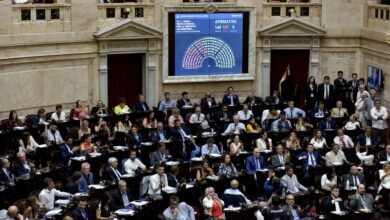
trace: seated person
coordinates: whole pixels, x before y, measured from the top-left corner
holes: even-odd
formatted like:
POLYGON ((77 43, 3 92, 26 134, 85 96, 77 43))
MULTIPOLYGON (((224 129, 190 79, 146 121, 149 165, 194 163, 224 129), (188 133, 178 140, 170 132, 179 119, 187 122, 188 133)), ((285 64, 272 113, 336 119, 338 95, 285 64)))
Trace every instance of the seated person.
POLYGON ((376 137, 372 132, 372 128, 370 127, 366 127, 364 134, 361 134, 359 137, 359 146, 373 146, 377 145, 378 141, 376 137))
POLYGON ((246 126, 247 133, 259 133, 263 130, 261 128, 257 123, 254 117, 250 117, 252 118, 249 118, 249 121, 247 125, 246 126))
POLYGON ((62 111, 62 105, 58 105, 54 108, 56 108, 56 111, 52 113, 51 118, 51 120, 58 121, 65 121, 66 119, 65 114, 66 113, 62 111))
POLYGON ((381 151, 379 154, 379 162, 383 162, 385 161, 390 162, 390 145, 387 145, 384 151, 381 151))
POLYGON ((349 205, 352 210, 357 211, 361 210, 362 209, 367 209, 371 212, 373 212, 375 209, 375 202, 373 196, 370 194, 365 192, 365 185, 363 184, 359 184, 355 194, 353 194, 350 198, 350 200, 349 205))
POLYGON ((96 106, 93 108, 92 109, 93 112, 90 112, 94 115, 98 117, 99 117, 103 116, 107 114, 107 110, 106 106, 103 102, 102 100, 98 100, 96 106))
POLYGON ((344 183, 344 189, 347 190, 356 190, 360 183, 361 184, 365 184, 365 182, 364 175, 359 173, 358 169, 356 165, 352 165, 350 169, 350 173, 343 176, 345 177, 343 179, 344 183))
POLYGON ((314 150, 313 145, 309 144, 308 144, 306 148, 306 151, 302 152, 301 154, 297 156, 298 158, 298 160, 300 160, 302 164, 304 174, 304 178, 309 178, 309 172, 308 172, 310 167, 315 167, 319 165, 320 165, 320 160, 321 156, 319 152, 315 151, 314 150))
POLYGON ((97 142, 101 143, 100 144, 100 146, 105 146, 110 144, 109 141, 115 140, 115 138, 111 136, 110 128, 108 127, 107 123, 103 118, 99 118, 97 124, 96 126, 95 124, 94 131, 95 133, 97 138, 97 142))
POLYGON ((77 200, 77 206, 72 212, 72 216, 74 219, 75 220, 86 220, 91 219, 90 213, 88 209, 88 205, 87 198, 85 197, 79 197, 77 200))
POLYGON ((350 117, 350 120, 345 124, 343 128, 346 130, 351 131, 360 129, 361 126, 359 121, 357 120, 357 116, 354 114, 353 113, 350 117))
POLYGON ((280 144, 276 146, 276 154, 272 155, 270 158, 272 167, 278 169, 285 167, 286 164, 289 163, 289 157, 287 153, 285 152, 284 147, 280 144))
POLYGON ((201 168, 196 171, 196 180, 199 182, 205 179, 210 176, 214 176, 214 172, 212 168, 210 167, 208 162, 207 161, 203 161, 201 168))
POLYGON ((247 204, 251 204, 251 201, 248 199, 246 197, 238 188, 239 187, 239 183, 236 179, 232 179, 234 180, 231 180, 230 184, 230 188, 225 190, 224 193, 225 194, 236 195, 240 195, 245 199, 246 203, 247 204))
POLYGON ((271 168, 268 173, 268 177, 267 178, 264 182, 263 186, 264 192, 264 198, 267 200, 276 195, 282 195, 283 193, 283 188, 284 188, 280 181, 280 178, 275 176, 275 173, 271 168))
POLYGON ((324 202, 325 210, 325 211, 327 215, 331 214, 333 212, 341 212, 346 210, 346 202, 348 201, 343 201, 339 194, 340 194, 340 189, 336 187, 331 190, 331 194, 329 197, 328 196, 324 202))
POLYGON ((73 139, 68 136, 66 137, 65 138, 65 142, 59 146, 59 158, 57 164, 61 166, 70 166, 71 164, 71 158, 78 156, 80 154, 76 153, 80 150, 80 147, 78 146, 73 146, 73 139))
POLYGON ((208 112, 209 112, 212 107, 217 105, 217 103, 215 99, 215 98, 210 95, 210 92, 206 92, 205 95, 205 97, 200 100, 200 105, 202 109, 208 112))
POLYGON ((89 127, 89 121, 87 120, 83 120, 81 124, 81 126, 79 130, 78 131, 78 136, 80 140, 84 135, 91 134, 92 134, 91 131, 91 129, 89 127))
MULTIPOLYGON (((19 213, 19 208, 18 210, 17 206, 11 205, 13 206, 9 206, 7 210, 4 209, 0 211, 0 219, 7 220, 22 220, 24 219, 23 215, 19 213)), ((14 0, 15 4, 19 4, 19 1, 22 1, 20 0, 14 0)), ((23 2, 20 3, 26 3, 27 1, 23 2)))
POLYGON ((77 100, 75 109, 73 109, 73 119, 78 120, 83 120, 87 118, 89 118, 90 114, 90 106, 88 101, 86 102, 82 102, 79 100, 77 100))
POLYGON ((54 207, 55 201, 55 197, 64 197, 71 198, 72 196, 72 194, 66 192, 62 192, 56 189, 55 190, 55 185, 53 180, 50 178, 45 178, 44 180, 45 188, 41 190, 38 197, 39 201, 39 202, 44 204, 44 208, 48 211, 53 209, 54 207))
POLYGON ((94 179, 93 174, 94 173, 90 172, 90 164, 87 162, 83 162, 81 166, 81 171, 82 175, 80 180, 78 183, 78 192, 83 192, 81 193, 88 192, 89 188, 90 185, 94 184, 94 179))
POLYGON ((167 111, 172 109, 176 107, 176 103, 175 101, 170 99, 170 94, 169 92, 165 92, 164 95, 165 99, 160 101, 158 110, 161 111, 163 111, 166 115, 167 113, 167 111))
POLYGON ((252 92, 249 92, 247 97, 243 103, 249 106, 249 110, 250 108, 251 110, 252 106, 257 105, 263 105, 264 103, 263 99, 260 97, 255 96, 252 92))
POLYGON ((204 158, 207 156, 205 155, 210 156, 210 154, 216 154, 221 155, 221 154, 217 145, 215 144, 214 143, 214 139, 210 138, 207 141, 207 143, 201 147, 201 153, 203 158, 204 158))
POLYGON ((286 141, 286 149, 293 150, 293 151, 302 149, 301 143, 297 136, 298 135, 294 132, 291 132, 289 136, 286 141))
POLYGON ((155 166, 155 167, 159 164, 163 164, 167 162, 171 157, 171 156, 168 150, 166 150, 166 148, 165 143, 159 141, 157 150, 152 153, 151 158, 151 165, 155 166))
POLYGON ((190 120, 189 118, 189 123, 192 124, 200 124, 206 119, 204 114, 202 112, 201 114, 201 109, 199 106, 195 108, 195 113, 191 115, 190 120))
POLYGON ((222 105, 221 110, 217 112, 216 116, 218 125, 221 129, 219 130, 223 130, 224 128, 224 124, 230 122, 232 119, 232 114, 229 110, 228 112, 228 106, 226 105, 222 105))
POLYGON ((234 117, 233 115, 233 123, 230 123, 223 133, 223 135, 236 134, 240 134, 245 131, 246 131, 245 125, 243 123, 239 122, 239 116, 235 115, 234 117))
POLYGON ((119 97, 119 103, 118 105, 114 107, 114 111, 115 115, 120 115, 127 114, 131 112, 130 108, 125 104, 126 101, 124 97, 119 97))
POLYGON ((271 106, 270 109, 265 109, 262 114, 261 120, 262 124, 270 124, 270 122, 274 120, 279 119, 281 111, 274 106, 271 106))
POLYGON ((78 182, 80 181, 82 174, 80 171, 74 171, 72 175, 73 176, 71 176, 67 178, 67 182, 65 186, 64 191, 69 193, 74 194, 78 193, 78 182))
POLYGON ((273 96, 270 96, 266 97, 265 102, 268 105, 280 105, 285 104, 285 101, 283 97, 281 97, 279 91, 275 90, 272 95, 273 96))
POLYGON ((115 157, 111 157, 108 159, 108 163, 109 165, 105 170, 105 175, 108 180, 115 184, 117 184, 121 179, 121 173, 118 169, 118 162, 116 158, 115 157))
POLYGON ((23 138, 19 139, 19 151, 23 151, 27 153, 28 155, 33 157, 36 155, 36 151, 38 147, 38 145, 34 138, 33 137, 30 133, 31 132, 23 132, 22 137, 23 138))
POLYGON ((111 199, 112 199, 110 195, 104 194, 103 194, 100 199, 100 201, 95 213, 96 217, 97 220, 108 220, 115 219, 114 213, 112 211, 110 207, 111 199))
POLYGON ((129 133, 127 132, 131 129, 132 125, 131 120, 130 122, 129 115, 127 114, 123 117, 122 115, 121 119, 116 121, 115 125, 113 131, 114 129, 114 134, 118 132, 120 132, 129 133))
POLYGON ((88 154, 90 154, 96 152, 97 150, 96 145, 95 147, 92 143, 92 136, 90 134, 86 134, 81 140, 82 140, 80 147, 81 155, 86 156, 88 154))
POLYGON ((157 125, 157 129, 155 131, 151 131, 150 136, 152 141, 154 142, 158 142, 170 139, 167 133, 164 129, 163 124, 162 122, 158 122, 157 125))
POLYGON ((174 195, 170 197, 170 206, 164 210, 163 215, 166 219, 185 220, 195 220, 195 218, 194 209, 190 206, 184 202, 180 202, 179 197, 175 195, 174 195))
POLYGON ((123 168, 125 172, 125 173, 130 174, 133 176, 134 176, 137 170, 146 170, 146 166, 137 158, 137 151, 133 150, 130 150, 130 158, 126 159, 124 159, 123 168))
POLYGON ((11 110, 9 114, 8 120, 8 124, 6 125, 6 129, 10 131, 13 131, 15 127, 22 126, 23 126, 23 125, 22 121, 18 118, 18 115, 16 111, 15 110, 11 110))
POLYGON ((311 117, 312 121, 316 121, 316 119, 318 119, 320 120, 324 118, 328 115, 331 115, 327 109, 326 110, 325 105, 323 101, 319 101, 318 106, 312 109, 311 112, 311 117))
POLYGON ((289 120, 296 119, 299 117, 306 117, 306 113, 301 109, 296 107, 294 107, 294 100, 293 102, 292 100, 288 102, 288 107, 283 110, 286 114, 286 118, 289 120))
POLYGON ((187 107, 192 106, 192 104, 189 98, 188 97, 188 92, 184 91, 183 93, 182 91, 182 98, 178 100, 177 101, 177 107, 178 109, 182 109, 183 107, 187 107))
POLYGON ((337 175, 335 170, 334 168, 332 169, 328 169, 325 174, 322 175, 321 180, 321 189, 327 191, 327 192, 331 192, 336 186, 337 188, 337 175))
POLYGON ((223 157, 223 161, 220 165, 218 169, 218 171, 217 175, 220 177, 224 177, 228 178, 233 177, 238 175, 238 173, 234 165, 231 161, 231 158, 229 154, 225 154, 223 157))
POLYGON ((337 144, 343 148, 341 149, 353 148, 354 146, 354 144, 351 138, 347 135, 345 135, 343 129, 339 128, 338 130, 337 128, 337 136, 335 136, 333 140, 335 144, 337 144))
POLYGON ((253 155, 248 157, 246 161, 246 172, 251 175, 256 173, 256 171, 261 170, 266 168, 265 164, 264 157, 260 155, 260 149, 258 148, 254 148, 253 151, 253 155))
POLYGON ((180 169, 178 165, 174 165, 170 167, 169 173, 167 173, 168 186, 175 188, 177 188, 183 180, 184 183, 185 182, 185 178, 181 179, 178 179, 178 176, 180 172, 180 169))
POLYGON ((59 131, 57 130, 57 126, 56 122, 52 121, 50 124, 50 128, 47 133, 47 146, 51 146, 58 145, 62 144, 64 142, 59 131))
POLYGON ((280 206, 281 202, 280 196, 276 195, 271 198, 271 206, 267 207, 268 208, 263 209, 262 214, 263 215, 265 220, 272 220, 276 219, 285 220, 289 219, 287 215, 287 212, 280 206))
POLYGON ((227 94, 224 95, 222 100, 222 104, 224 104, 230 106, 234 106, 240 103, 239 100, 238 96, 235 93, 234 95, 234 91, 233 87, 228 87, 227 94))
POLYGON ((164 173, 165 169, 164 165, 160 164, 155 166, 156 174, 151 175, 150 178, 148 188, 148 195, 156 199, 160 199, 162 195, 162 190, 163 188, 168 186, 168 184, 167 175, 164 173))
POLYGON ((184 121, 181 115, 180 114, 180 110, 176 108, 174 109, 172 109, 172 114, 173 115, 169 116, 168 121, 168 126, 171 128, 175 126, 175 121, 178 120, 179 120, 180 124, 184 124, 184 121))
POLYGON ((172 138, 175 140, 180 140, 184 141, 192 139, 192 137, 190 131, 187 127, 186 125, 181 123, 180 120, 176 119, 174 122, 174 127, 173 127, 170 129, 172 138))
POLYGON ((111 193, 111 200, 109 205, 111 210, 114 211, 118 210, 119 209, 125 208, 130 206, 130 202, 134 200, 133 194, 132 194, 131 190, 127 188, 127 186, 126 181, 122 180, 121 179, 118 183, 118 189, 111 193))
POLYGON ((286 174, 281 178, 281 182, 284 187, 286 188, 286 192, 289 193, 297 193, 301 191, 306 192, 309 190, 306 187, 299 183, 299 182, 296 175, 294 174, 293 167, 286 167, 285 172, 286 170, 286 174))
POLYGON ((242 141, 240 139, 239 135, 234 135, 233 141, 230 143, 229 148, 229 154, 232 156, 239 156, 241 152, 243 152, 245 151, 244 148, 242 141))
POLYGON ((22 175, 29 174, 35 167, 35 165, 33 163, 26 159, 26 155, 25 152, 21 151, 20 150, 17 154, 17 158, 18 160, 13 163, 14 170, 15 172, 15 176, 18 177, 22 175))
POLYGON ((316 149, 322 149, 327 148, 328 145, 327 145, 325 137, 323 137, 322 132, 321 130, 318 130, 314 132, 314 135, 312 139, 310 140, 310 144, 312 144, 315 150, 316 149))
POLYGON ((10 186, 14 186, 15 184, 15 178, 13 174, 10 169, 10 163, 8 159, 4 158, 0 159, 0 185, 3 186, 9 187, 10 186))
POLYGON ((135 105, 135 110, 138 112, 148 112, 150 110, 148 105, 145 100, 145 96, 142 94, 140 94, 138 100, 138 101, 135 105))
POLYGON ((298 132, 299 131, 307 131, 313 129, 314 126, 311 124, 305 121, 302 117, 298 117, 296 122, 294 126, 295 126, 295 130, 298 132))
POLYGON ((295 199, 293 195, 291 194, 290 194, 286 196, 286 204, 282 207, 285 212, 286 212, 289 219, 297 220, 302 218, 300 217, 303 217, 303 211, 299 205, 295 205, 295 199))
POLYGON ((326 115, 326 119, 325 120, 320 122, 320 129, 323 131, 333 130, 336 129, 336 121, 334 121, 331 115, 326 115))
POLYGON ((337 101, 336 103, 336 107, 331 109, 331 114, 333 118, 343 118, 347 116, 348 116, 348 112, 346 108, 343 108, 343 104, 342 101, 337 101))
POLYGON ((149 116, 145 117, 142 122, 143 129, 144 128, 149 129, 153 129, 157 127, 157 122, 158 124, 156 117, 155 119, 155 114, 152 110, 152 112, 150 112, 149 116))
POLYGON ((272 151, 272 142, 271 138, 268 138, 268 133, 265 131, 264 130, 261 134, 260 138, 256 140, 256 147, 260 149, 260 152, 269 151, 273 152, 272 151))
POLYGON ((361 150, 359 146, 357 146, 355 147, 356 155, 359 159, 362 165, 363 164, 369 164, 367 165, 373 164, 374 160, 374 154, 371 153, 369 148, 366 145, 365 150, 366 151, 361 152, 361 150))
POLYGON ((223 200, 218 198, 218 196, 215 192, 215 189, 212 187, 207 187, 205 190, 205 195, 202 202, 204 211, 206 216, 209 216, 216 219, 224 219, 225 217, 224 213, 223 212, 224 202, 223 200))
POLYGON ((126 142, 130 150, 131 149, 139 149, 141 148, 141 144, 143 140, 142 141, 142 136, 138 129, 138 127, 137 125, 133 125, 129 133, 126 138, 126 142))
POLYGON ((292 128, 291 122, 290 121, 286 119, 286 114, 284 111, 280 113, 280 119, 275 120, 271 125, 271 131, 276 132, 290 131, 292 128))
POLYGON ((336 163, 341 165, 344 164, 345 160, 346 162, 347 160, 343 152, 342 150, 341 152, 339 145, 335 144, 332 144, 332 150, 326 153, 325 156, 326 164, 327 166, 331 166, 336 163))
POLYGON ((252 110, 249 110, 249 106, 246 104, 244 104, 242 110, 238 111, 237 114, 239 118, 239 120, 243 121, 247 121, 251 118, 254 117, 252 110))

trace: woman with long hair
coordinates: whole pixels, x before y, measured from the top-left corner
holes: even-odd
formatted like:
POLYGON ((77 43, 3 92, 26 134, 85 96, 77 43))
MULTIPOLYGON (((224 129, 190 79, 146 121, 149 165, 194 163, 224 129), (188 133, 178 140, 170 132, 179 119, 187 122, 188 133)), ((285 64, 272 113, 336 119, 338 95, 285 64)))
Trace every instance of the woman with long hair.
POLYGON ((43 204, 39 202, 36 196, 29 196, 26 201, 26 207, 24 211, 23 210, 23 215, 24 219, 33 220, 37 220, 39 216, 40 208, 41 210, 44 206, 43 204))
POLYGON ((157 121, 155 117, 155 113, 153 111, 148 115, 150 116, 145 117, 143 120, 142 124, 144 128, 149 129, 156 128, 157 126, 157 121))
POLYGON ((308 82, 305 87, 304 90, 305 105, 307 110, 314 108, 316 104, 317 96, 317 85, 315 81, 315 77, 314 76, 310 76, 308 80, 308 82))
POLYGON ((237 176, 237 171, 234 165, 231 160, 231 158, 229 154, 225 154, 223 157, 223 163, 220 164, 217 175, 220 177, 225 177, 229 178, 232 177, 237 176))
POLYGON ((318 150, 319 149, 323 149, 327 147, 327 145, 325 137, 323 137, 322 132, 321 130, 318 130, 314 132, 314 136, 313 137, 310 141, 310 144, 312 144, 314 148, 314 149, 318 150))

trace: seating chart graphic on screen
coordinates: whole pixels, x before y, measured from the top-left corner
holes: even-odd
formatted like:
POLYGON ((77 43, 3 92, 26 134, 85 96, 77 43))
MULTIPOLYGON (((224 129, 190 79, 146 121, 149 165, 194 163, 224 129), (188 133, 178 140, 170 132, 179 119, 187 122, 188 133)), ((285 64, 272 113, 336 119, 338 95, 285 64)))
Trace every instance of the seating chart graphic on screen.
POLYGON ((175 75, 198 75, 221 74, 231 74, 242 73, 243 23, 243 13, 225 13, 205 14, 201 13, 185 14, 175 14, 175 75))

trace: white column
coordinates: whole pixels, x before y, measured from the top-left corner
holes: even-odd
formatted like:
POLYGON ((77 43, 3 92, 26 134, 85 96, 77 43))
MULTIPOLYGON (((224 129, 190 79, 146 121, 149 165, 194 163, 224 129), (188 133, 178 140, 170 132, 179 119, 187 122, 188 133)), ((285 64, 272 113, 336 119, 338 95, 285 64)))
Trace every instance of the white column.
POLYGON ((108 76, 107 59, 107 55, 105 54, 101 54, 100 58, 99 71, 99 84, 100 88, 99 91, 100 98, 107 106, 108 102, 108 76))
POLYGON ((261 88, 262 93, 261 96, 265 98, 266 97, 270 95, 270 82, 271 78, 270 75, 271 59, 270 61, 271 55, 271 40, 269 39, 264 39, 264 43, 262 59, 262 90, 261 88))
POLYGON ((146 93, 145 96, 149 106, 154 106, 156 102, 157 104, 156 89, 156 69, 157 55, 153 52, 149 52, 146 56, 146 78, 145 76, 146 83, 144 84, 146 89, 145 88, 146 93))
POLYGON ((312 45, 310 57, 310 66, 309 75, 313 75, 315 78, 317 83, 318 81, 319 83, 319 54, 320 42, 319 38, 313 38, 312 41, 312 45))

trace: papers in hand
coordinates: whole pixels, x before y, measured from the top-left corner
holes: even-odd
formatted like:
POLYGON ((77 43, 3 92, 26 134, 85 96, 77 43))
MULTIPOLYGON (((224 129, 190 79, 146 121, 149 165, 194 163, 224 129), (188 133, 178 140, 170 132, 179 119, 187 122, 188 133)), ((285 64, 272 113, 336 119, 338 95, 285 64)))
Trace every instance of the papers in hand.
POLYGON ((179 162, 177 161, 169 161, 165 163, 167 164, 166 165, 170 166, 179 165, 179 162))
POLYGON ((86 157, 84 156, 80 156, 71 158, 73 160, 78 161, 82 161, 86 160, 86 157))
POLYGON ((38 145, 38 148, 47 148, 47 145, 45 144, 40 144, 42 145, 38 145))
POLYGON ((331 163, 335 166, 339 166, 343 164, 340 162, 333 162, 331 163))
POLYGON ((25 127, 23 126, 17 126, 13 128, 15 129, 13 130, 25 130, 25 127))
POLYGON ((177 191, 177 189, 173 187, 167 186, 161 189, 161 190, 166 193, 170 194, 178 192, 177 191))
POLYGON ((267 172, 269 170, 266 168, 264 169, 259 169, 256 171, 263 172, 267 172))
POLYGON ((132 204, 136 206, 143 206, 149 203, 147 202, 149 201, 136 200, 129 203, 132 204))
POLYGON ((273 150, 268 150, 266 149, 262 151, 265 153, 271 153, 272 151, 273 150))
POLYGON ((60 209, 54 209, 46 213, 46 216, 49 216, 47 217, 51 216, 55 216, 60 214, 62 210, 60 209))
POLYGON ((55 204, 57 204, 61 206, 65 206, 69 204, 70 202, 70 200, 66 199, 60 199, 56 201, 55 200, 55 204))
POLYGON ((129 216, 134 214, 135 212, 134 210, 130 209, 120 209, 116 211, 115 210, 115 214, 122 216, 129 216))
POLYGON ((186 189, 193 188, 195 186, 192 184, 186 184, 186 189))
POLYGON ((99 189, 103 189, 107 187, 97 184, 93 184, 88 186, 90 188, 99 189))
POLYGON ((113 149, 116 151, 124 151, 128 149, 128 147, 126 146, 113 146, 113 149))
POLYGON ((89 193, 84 193, 86 192, 80 193, 81 192, 74 194, 74 197, 88 197, 89 195, 89 193))
POLYGON ((121 178, 129 178, 134 177, 134 173, 129 173, 131 174, 125 174, 121 175, 121 178))

